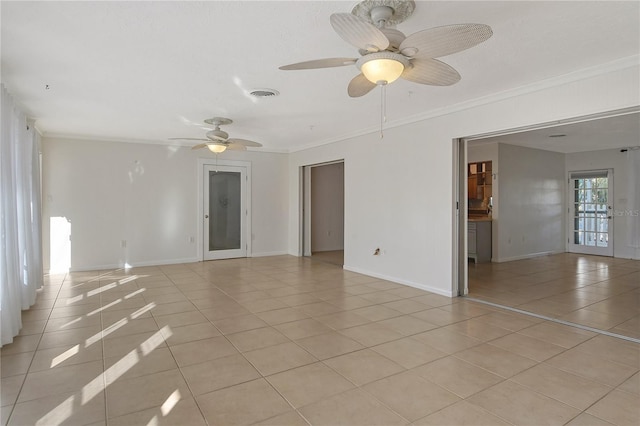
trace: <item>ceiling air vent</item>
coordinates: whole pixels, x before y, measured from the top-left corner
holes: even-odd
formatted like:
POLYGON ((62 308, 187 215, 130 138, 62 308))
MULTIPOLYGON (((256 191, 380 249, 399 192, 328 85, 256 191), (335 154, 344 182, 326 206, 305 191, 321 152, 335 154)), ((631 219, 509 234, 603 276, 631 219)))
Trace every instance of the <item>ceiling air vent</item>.
POLYGON ((279 94, 278 90, 263 88, 259 88, 261 89, 253 89, 248 92, 252 96, 261 98, 264 97, 271 97, 278 96, 279 94))

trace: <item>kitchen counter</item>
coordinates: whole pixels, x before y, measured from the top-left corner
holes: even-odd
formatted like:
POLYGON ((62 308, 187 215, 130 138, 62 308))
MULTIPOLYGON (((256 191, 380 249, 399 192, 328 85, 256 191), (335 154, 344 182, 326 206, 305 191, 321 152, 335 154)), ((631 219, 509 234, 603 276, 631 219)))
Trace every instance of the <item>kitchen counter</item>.
POLYGON ((492 252, 492 218, 488 216, 469 217, 467 233, 468 249, 467 257, 473 259, 475 263, 491 262, 492 252))

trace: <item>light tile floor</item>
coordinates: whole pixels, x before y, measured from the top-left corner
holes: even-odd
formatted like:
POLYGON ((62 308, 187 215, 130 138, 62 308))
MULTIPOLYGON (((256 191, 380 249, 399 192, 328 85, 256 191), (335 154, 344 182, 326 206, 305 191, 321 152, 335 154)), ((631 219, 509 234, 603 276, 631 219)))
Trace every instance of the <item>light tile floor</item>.
POLYGON ((415 425, 601 424, 636 425, 640 423, 640 345, 457 298, 449 298, 346 271, 336 266, 306 258, 282 257, 243 259, 49 276, 35 306, 24 314, 24 332, 2 350, 2 425, 66 424, 83 425, 223 425, 246 424, 283 425, 415 425))
POLYGON ((475 298, 574 323, 640 339, 640 261, 566 253, 518 261, 499 263, 469 264, 469 296, 475 298))
POLYGON ((314 260, 322 261, 328 263, 341 266, 344 264, 344 250, 335 250, 331 251, 313 252, 311 258, 314 260))

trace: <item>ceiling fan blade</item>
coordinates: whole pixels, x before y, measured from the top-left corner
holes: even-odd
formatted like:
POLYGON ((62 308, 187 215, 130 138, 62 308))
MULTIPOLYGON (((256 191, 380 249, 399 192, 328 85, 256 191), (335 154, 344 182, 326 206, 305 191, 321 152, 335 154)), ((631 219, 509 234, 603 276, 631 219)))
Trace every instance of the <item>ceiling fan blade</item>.
POLYGON ((351 58, 329 58, 325 59, 312 60, 278 67, 283 70, 293 70, 314 69, 336 67, 344 66, 348 65, 352 65, 356 63, 357 59, 351 58))
POLYGON ((207 145, 206 143, 205 143, 200 144, 196 145, 191 148, 193 150, 200 149, 208 146, 207 145))
POLYGON ((356 16, 349 13, 337 13, 331 15, 330 20, 332 26, 341 38, 347 42, 358 48, 373 52, 384 50, 389 46, 389 40, 378 28, 356 16))
POLYGON ((371 82, 361 73, 355 77, 351 80, 348 86, 348 93, 350 97, 360 97, 369 93, 377 85, 371 82))
POLYGON ((461 78, 460 74, 452 67, 438 60, 429 58, 421 59, 416 58, 411 61, 411 66, 406 68, 401 76, 403 79, 417 83, 438 86, 448 86, 457 83, 461 78))
POLYGON ((433 28, 417 32, 409 36, 400 44, 399 49, 401 53, 409 57, 422 58, 436 58, 452 54, 472 47, 486 40, 491 37, 493 33, 490 26, 482 24, 455 24, 451 25, 433 28))
POLYGON ((168 140, 185 140, 202 141, 208 141, 208 139, 200 138, 168 138, 168 140))
POLYGON ((246 150, 246 146, 242 144, 229 143, 231 144, 226 144, 228 150, 246 150))
POLYGON ((231 144, 237 144, 249 147, 262 147, 262 144, 261 144, 257 142, 244 139, 233 138, 229 138, 227 142, 231 144))

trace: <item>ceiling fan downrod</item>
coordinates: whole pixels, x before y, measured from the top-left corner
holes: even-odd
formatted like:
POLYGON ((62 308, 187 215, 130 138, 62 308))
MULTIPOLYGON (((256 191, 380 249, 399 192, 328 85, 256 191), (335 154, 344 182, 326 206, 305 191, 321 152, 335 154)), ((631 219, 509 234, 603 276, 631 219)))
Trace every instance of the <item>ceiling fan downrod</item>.
POLYGON ((377 27, 381 29, 386 27, 387 23, 392 16, 394 11, 391 7, 387 6, 378 6, 373 8, 370 13, 371 20, 377 27))

